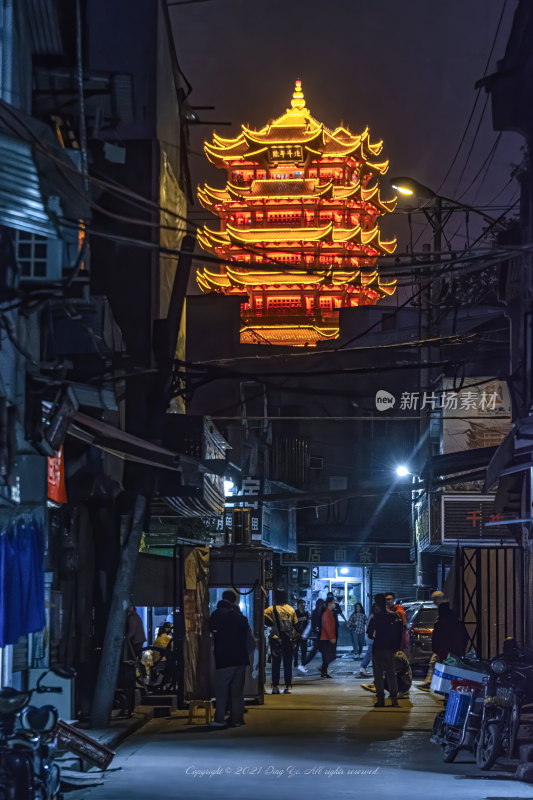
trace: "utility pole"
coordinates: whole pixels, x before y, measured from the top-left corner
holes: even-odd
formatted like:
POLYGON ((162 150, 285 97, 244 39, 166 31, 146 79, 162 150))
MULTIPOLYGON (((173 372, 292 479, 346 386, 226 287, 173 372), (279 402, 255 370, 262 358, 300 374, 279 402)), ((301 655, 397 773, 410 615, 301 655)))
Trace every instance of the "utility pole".
MULTIPOLYGON (((421 294, 421 323, 420 328, 421 338, 429 341, 437 332, 433 329, 435 320, 433 312, 437 293, 438 282, 433 271, 430 267, 422 271, 421 280, 425 283, 424 290, 421 294)), ((441 196, 435 196, 432 211, 425 211, 426 217, 430 223, 433 231, 433 251, 432 262, 437 262, 441 259, 443 221, 442 216, 442 200, 441 196)), ((427 463, 432 455, 430 430, 431 422, 431 408, 424 411, 420 410, 421 417, 419 430, 420 440, 419 452, 422 463, 427 463)), ((420 372, 420 385, 421 397, 432 388, 432 369, 422 366, 432 361, 431 345, 428 344, 420 348, 421 367, 420 372)), ((416 591, 417 599, 424 599, 425 560, 414 528, 413 534, 416 556, 416 591)), ((431 514, 430 503, 430 497, 428 493, 427 497, 428 509, 427 513, 431 514)), ((412 491, 412 502, 414 505, 415 495, 412 491)))
MULTIPOLYGON (((127 611, 130 601, 134 572, 142 537, 144 523, 148 507, 148 495, 139 493, 135 500, 127 537, 122 547, 104 639, 95 692, 92 703, 90 723, 91 728, 108 728, 109 724, 122 652, 127 611)), ((164 321, 164 336, 158 359, 160 370, 155 382, 154 393, 155 425, 154 432, 157 439, 162 437, 164 425, 164 416, 167 410, 171 395, 172 374, 177 340, 184 309, 187 284, 190 274, 195 243, 194 237, 188 235, 184 237, 174 279, 172 295, 167 317, 164 321)), ((183 615, 182 587, 180 582, 180 607, 183 615)))
POLYGON ((110 720, 123 645, 127 609, 129 605, 135 565, 141 541, 144 522, 148 504, 146 495, 137 495, 132 514, 127 538, 121 549, 120 561, 115 581, 108 622, 105 633, 96 686, 91 709, 90 728, 107 728, 110 720))

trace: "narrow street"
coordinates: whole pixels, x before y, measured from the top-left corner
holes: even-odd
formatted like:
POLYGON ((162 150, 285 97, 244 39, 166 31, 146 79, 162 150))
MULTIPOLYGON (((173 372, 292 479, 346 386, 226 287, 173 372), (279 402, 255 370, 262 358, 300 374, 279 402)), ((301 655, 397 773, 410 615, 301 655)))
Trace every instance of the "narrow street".
POLYGON ((470 754, 461 753, 454 764, 443 764, 439 747, 429 743, 429 732, 440 702, 431 695, 413 688, 411 700, 402 700, 400 709, 372 709, 376 696, 361 689, 361 680, 353 676, 354 662, 338 661, 332 670, 334 680, 325 682, 315 677, 316 671, 296 679, 292 695, 266 696, 264 706, 249 706, 245 727, 230 729, 215 729, 200 725, 187 725, 187 711, 179 711, 172 718, 152 721, 120 747, 103 786, 68 792, 66 800, 146 800, 153 797, 163 800, 187 797, 277 799, 304 797, 342 798, 358 796, 379 800, 401 796, 451 798, 466 800, 498 800, 533 797, 532 788, 513 779, 514 766, 498 766, 488 773, 480 772, 470 754))

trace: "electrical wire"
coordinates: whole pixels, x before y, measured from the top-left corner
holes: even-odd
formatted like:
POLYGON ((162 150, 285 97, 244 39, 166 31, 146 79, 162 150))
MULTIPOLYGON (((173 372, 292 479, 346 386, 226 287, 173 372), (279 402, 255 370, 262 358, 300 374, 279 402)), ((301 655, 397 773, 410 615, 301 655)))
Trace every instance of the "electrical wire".
MULTIPOLYGON (((446 173, 439 186, 436 193, 438 194, 442 188, 450 174, 462 148, 472 121, 479 99, 481 91, 481 86, 477 91, 475 99, 468 120, 456 151, 446 173)), ((486 76, 498 37, 505 12, 508 0, 504 1, 491 46, 483 74, 483 78, 486 76)))
POLYGON ((487 94, 483 106, 468 152, 459 177, 456 182, 455 187, 452 193, 452 197, 456 195, 467 168, 471 156, 474 149, 481 126, 488 104, 489 98, 489 94, 487 94))
POLYGON ((461 200, 468 192, 485 169, 485 174, 477 190, 479 192, 493 160, 502 136, 502 131, 500 131, 481 166, 465 190, 456 199, 461 200))

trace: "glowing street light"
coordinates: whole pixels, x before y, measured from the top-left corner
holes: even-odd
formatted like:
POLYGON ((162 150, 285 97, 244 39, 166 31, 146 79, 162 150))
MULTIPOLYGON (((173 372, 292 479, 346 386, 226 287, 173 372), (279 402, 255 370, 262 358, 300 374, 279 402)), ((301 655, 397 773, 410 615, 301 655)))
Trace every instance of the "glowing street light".
POLYGON ((396 472, 399 477, 405 477, 410 474, 410 472, 408 468, 404 465, 401 465, 396 468, 396 472))

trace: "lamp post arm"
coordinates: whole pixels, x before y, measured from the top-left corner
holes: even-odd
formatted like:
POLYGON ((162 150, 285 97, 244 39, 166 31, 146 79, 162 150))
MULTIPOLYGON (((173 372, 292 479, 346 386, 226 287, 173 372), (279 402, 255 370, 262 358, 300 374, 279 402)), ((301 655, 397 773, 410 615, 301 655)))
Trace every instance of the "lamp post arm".
POLYGON ((464 204, 460 202, 444 196, 438 195, 436 199, 450 204, 453 209, 459 209, 475 213, 480 216, 486 221, 493 224, 495 223, 504 225, 501 221, 468 204, 464 204))

